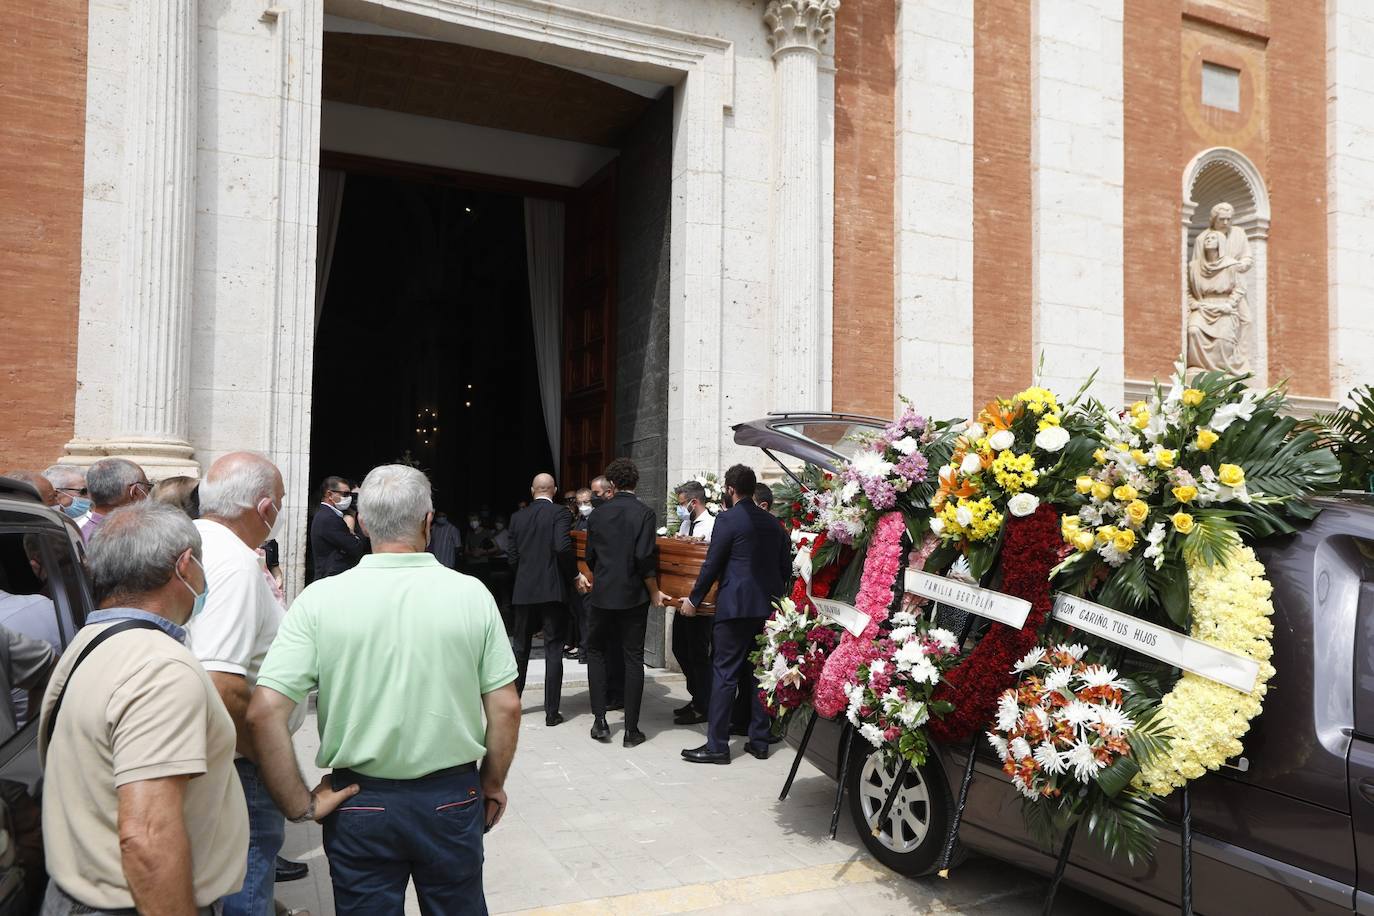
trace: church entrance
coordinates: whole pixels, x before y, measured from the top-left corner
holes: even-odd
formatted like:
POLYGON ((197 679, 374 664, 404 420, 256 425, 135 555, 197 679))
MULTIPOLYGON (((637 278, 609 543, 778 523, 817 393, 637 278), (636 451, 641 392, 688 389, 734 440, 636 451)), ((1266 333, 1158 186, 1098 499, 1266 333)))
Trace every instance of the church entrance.
POLYGON ((643 492, 656 494, 665 487, 672 89, 561 69, 515 56, 427 39, 326 17, 316 321, 309 483, 314 490, 330 474, 358 481, 377 463, 404 462, 424 469, 434 482, 436 505, 458 519, 473 512, 505 517, 525 498, 533 474, 553 469, 563 490, 585 485, 617 454, 634 456, 644 470, 643 492))

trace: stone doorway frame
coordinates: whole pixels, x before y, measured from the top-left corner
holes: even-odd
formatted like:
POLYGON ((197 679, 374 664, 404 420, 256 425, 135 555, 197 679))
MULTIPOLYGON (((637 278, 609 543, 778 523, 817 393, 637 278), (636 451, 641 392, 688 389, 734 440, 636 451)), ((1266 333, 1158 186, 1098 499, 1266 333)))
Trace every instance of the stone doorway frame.
POLYGON ((1245 281, 1254 324, 1250 340, 1251 366, 1255 384, 1262 387, 1268 384, 1267 245, 1271 211, 1267 188, 1258 169, 1244 154, 1230 147, 1213 147, 1198 153, 1183 171, 1181 221, 1182 264, 1180 353, 1187 354, 1188 286, 1187 271, 1193 240, 1208 221, 1211 206, 1225 199, 1236 208, 1233 224, 1243 229, 1250 244, 1254 264, 1245 281), (1202 220, 1203 227, 1195 225, 1195 220, 1202 220))
POLYGON ((303 504, 292 505, 285 553, 289 560, 288 593, 294 595, 302 585, 306 514, 313 508, 308 473, 313 364, 314 277, 319 169, 323 17, 325 12, 418 34, 571 66, 674 84, 669 343, 669 479, 680 477, 685 469, 720 465, 722 406, 718 367, 723 321, 724 119, 733 109, 735 48, 727 39, 617 18, 539 0, 301 0, 268 8, 261 17, 276 28, 281 104, 277 135, 278 206, 273 313, 276 331, 270 368, 273 385, 268 421, 269 451, 283 471, 289 494, 307 494, 303 504))

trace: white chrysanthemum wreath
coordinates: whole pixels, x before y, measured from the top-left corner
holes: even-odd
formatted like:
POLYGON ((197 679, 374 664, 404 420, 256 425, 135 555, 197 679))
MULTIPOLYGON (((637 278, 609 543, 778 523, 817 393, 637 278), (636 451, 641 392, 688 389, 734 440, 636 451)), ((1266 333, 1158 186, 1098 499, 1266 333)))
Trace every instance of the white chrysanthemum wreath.
POLYGON ((1222 564, 1190 563, 1188 568, 1189 590, 1192 613, 1191 636, 1205 642, 1259 661, 1259 674, 1253 689, 1247 693, 1187 672, 1161 700, 1161 724, 1171 732, 1170 748, 1143 767, 1137 783, 1156 795, 1164 796, 1242 753, 1242 737, 1248 732, 1251 720, 1261 712, 1268 681, 1276 671, 1272 665, 1272 590, 1263 566, 1249 547, 1238 545, 1222 564))

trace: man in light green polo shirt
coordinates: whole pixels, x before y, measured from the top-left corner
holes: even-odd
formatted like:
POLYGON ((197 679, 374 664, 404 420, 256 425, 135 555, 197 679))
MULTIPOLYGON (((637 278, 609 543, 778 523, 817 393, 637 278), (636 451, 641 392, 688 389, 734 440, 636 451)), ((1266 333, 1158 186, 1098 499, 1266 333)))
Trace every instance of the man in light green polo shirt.
POLYGON ((337 912, 403 912, 406 884, 412 879, 427 912, 486 913, 481 881, 483 832, 499 821, 506 804, 504 781, 516 748, 520 714, 514 659, 496 603, 480 581, 445 568, 426 549, 433 517, 430 483, 422 472, 400 465, 375 468, 364 481, 358 515, 374 549, 355 569, 312 583, 293 603, 262 666, 248 717, 265 782, 283 813, 295 822, 308 819, 316 801, 301 777, 286 724, 293 708, 318 687, 319 766, 332 768, 334 788, 356 785, 359 792, 323 821, 337 912))

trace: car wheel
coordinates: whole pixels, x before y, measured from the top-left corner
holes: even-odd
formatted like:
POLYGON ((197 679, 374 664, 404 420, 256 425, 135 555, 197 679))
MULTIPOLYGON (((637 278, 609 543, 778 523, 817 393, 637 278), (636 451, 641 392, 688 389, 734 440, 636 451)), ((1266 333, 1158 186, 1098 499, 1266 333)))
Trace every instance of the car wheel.
POLYGON ((932 757, 926 764, 909 768, 886 820, 878 826, 878 818, 900 765, 897 755, 886 755, 856 738, 848 770, 846 787, 853 821, 868 851, 878 860, 898 873, 914 877, 932 873, 936 868, 947 835, 952 805, 949 787, 939 762, 932 757), (875 826, 880 827, 877 836, 872 835, 875 826))

